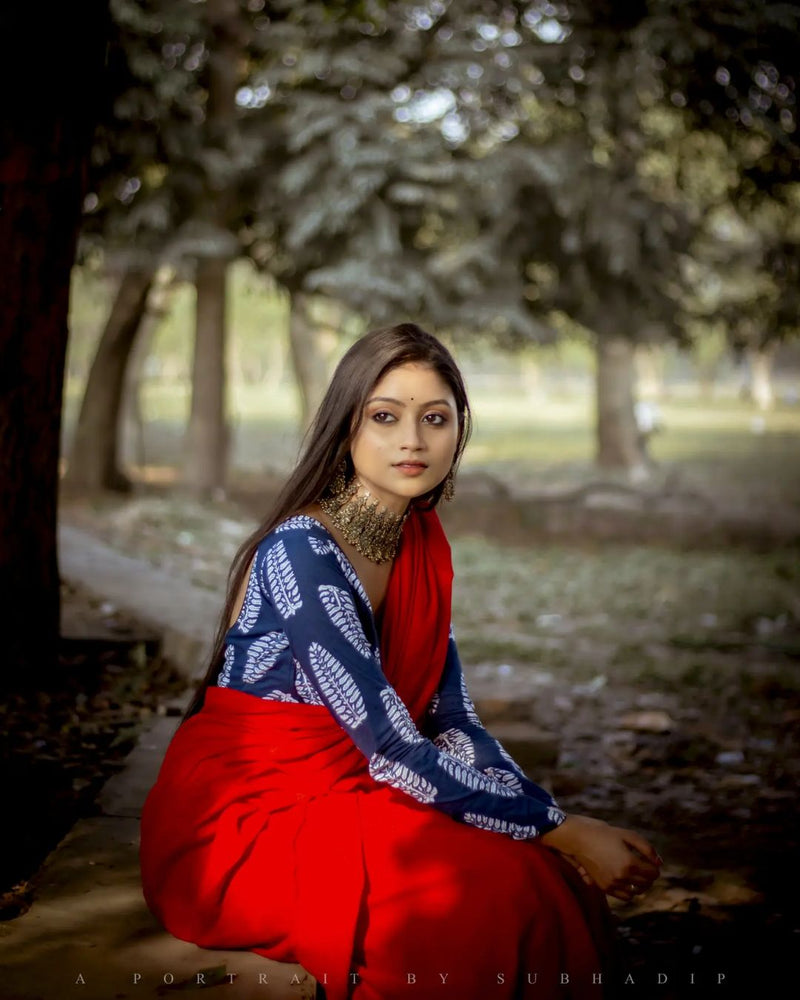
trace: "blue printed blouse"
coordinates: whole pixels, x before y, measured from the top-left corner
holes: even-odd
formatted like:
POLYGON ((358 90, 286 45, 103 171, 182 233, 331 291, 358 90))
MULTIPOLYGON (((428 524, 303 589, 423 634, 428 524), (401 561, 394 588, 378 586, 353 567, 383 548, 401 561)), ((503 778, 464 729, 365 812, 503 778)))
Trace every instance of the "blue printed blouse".
POLYGON ((224 663, 216 683, 265 699, 326 706, 367 759, 371 776, 470 825, 530 840, 560 824, 566 818, 549 792, 530 781, 501 745, 483 727, 470 700, 451 628, 443 675, 420 730, 382 671, 378 633, 369 600, 351 563, 325 527, 313 517, 297 515, 286 520, 264 538, 257 549, 240 614, 226 636, 224 663))

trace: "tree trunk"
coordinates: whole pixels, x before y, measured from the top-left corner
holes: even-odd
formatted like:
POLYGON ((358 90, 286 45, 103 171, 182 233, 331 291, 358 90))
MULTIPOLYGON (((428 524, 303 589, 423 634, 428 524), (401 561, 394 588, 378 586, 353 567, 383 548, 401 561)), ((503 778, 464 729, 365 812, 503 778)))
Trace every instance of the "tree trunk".
POLYGON ((145 310, 153 278, 153 268, 130 267, 124 272, 88 377, 75 432, 66 479, 70 487, 94 491, 106 489, 124 492, 130 489, 130 481, 120 468, 118 448, 121 407, 126 369, 145 310))
POLYGON ((69 291, 85 183, 85 167, 102 86, 102 68, 108 25, 106 4, 96 1, 86 5, 80 33, 74 31, 74 12, 69 5, 52 5, 44 19, 36 5, 14 4, 4 6, 0 31, 0 184, 0 478, 0 632, 3 638, 3 659, 0 683, 5 688, 30 683, 41 689, 56 669, 60 606, 56 538, 59 444, 69 291), (19 61, 19 47, 36 40, 37 59, 24 64, 19 61))
MULTIPOLYGON (((184 485, 195 495, 206 497, 225 493, 229 434, 225 413, 226 281, 229 256, 215 255, 212 249, 208 256, 199 257, 196 267, 196 329, 190 421, 187 433, 187 451, 183 474, 184 485)), ((242 60, 243 30, 238 0, 206 0, 206 16, 209 39, 207 72, 208 92, 205 126, 206 147, 216 155, 208 158, 209 167, 205 178, 206 194, 200 217, 218 234, 230 234, 234 173, 230 160, 231 140, 236 124, 236 95, 242 60)))
POLYGON ((225 321, 227 261, 210 258, 198 260, 196 280, 196 328, 192 386, 192 400, 187 442, 187 452, 184 470, 184 484, 195 495, 206 497, 217 494, 225 489, 229 435, 225 417, 225 321))
POLYGON ((646 474, 645 457, 636 424, 633 393, 634 379, 634 345, 629 339, 619 336, 607 335, 597 337, 596 429, 597 439, 596 462, 602 469, 625 471, 633 478, 640 478, 646 474))
POLYGON ((156 273, 147 301, 145 309, 126 370, 122 404, 121 447, 122 461, 141 467, 146 464, 145 431, 145 422, 141 406, 141 392, 145 377, 145 367, 150 351, 154 333, 167 311, 170 289, 175 274, 170 268, 162 267, 156 273))
POLYGON ((309 426, 315 415, 325 393, 329 378, 329 365, 331 353, 331 336, 329 331, 321 328, 310 319, 308 296, 298 292, 292 295, 289 330, 290 348, 293 367, 301 402, 301 418, 303 431, 309 426))
POLYGON ((763 412, 770 410, 774 404, 774 395, 771 376, 775 348, 773 344, 760 347, 751 347, 747 349, 747 355, 749 370, 750 391, 751 397, 757 408, 763 412))
POLYGON ((637 394, 642 398, 657 400, 663 399, 665 395, 664 384, 664 348, 658 344, 638 344, 635 349, 635 359, 638 382, 637 394))

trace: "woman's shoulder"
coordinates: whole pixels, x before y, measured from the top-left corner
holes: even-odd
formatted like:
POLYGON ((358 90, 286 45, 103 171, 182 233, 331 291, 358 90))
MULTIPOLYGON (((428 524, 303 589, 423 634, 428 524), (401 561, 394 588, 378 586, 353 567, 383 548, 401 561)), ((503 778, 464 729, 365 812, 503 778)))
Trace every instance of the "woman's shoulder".
POLYGON ((329 537, 329 532, 323 523, 318 519, 305 512, 300 512, 289 516, 277 524, 266 537, 279 536, 297 532, 319 536, 329 537))
POLYGON ((366 593, 354 568, 329 530, 319 519, 305 512, 301 512, 290 516, 279 523, 259 543, 256 553, 256 561, 272 575, 275 571, 287 573, 290 568, 308 578, 312 578, 321 573, 327 578, 333 575, 358 593, 366 601, 366 593))
POLYGON ((278 523, 260 540, 256 549, 256 559, 259 560, 277 552, 288 553, 295 559, 325 552, 332 539, 328 531, 320 521, 305 513, 298 513, 289 516, 278 523))

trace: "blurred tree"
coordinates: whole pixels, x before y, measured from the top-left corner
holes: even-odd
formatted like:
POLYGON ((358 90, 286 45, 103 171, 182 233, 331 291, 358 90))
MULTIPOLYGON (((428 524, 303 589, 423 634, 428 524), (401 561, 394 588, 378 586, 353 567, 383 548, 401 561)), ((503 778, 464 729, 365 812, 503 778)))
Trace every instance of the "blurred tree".
POLYGON ((101 112, 104 58, 108 32, 107 4, 101 0, 90 0, 80 32, 74 32, 74 12, 65 4, 6 4, 0 16, 0 86, 3 105, 0 120, 0 290, 3 306, 0 322, 0 468, 4 484, 0 496, 0 583, 4 645, 3 684, 30 683, 40 685, 48 672, 56 669, 60 603, 56 540, 59 439, 70 277, 74 257, 92 133, 101 112), (18 50, 30 44, 33 55, 21 64, 18 50))
MULTIPOLYGON (((228 263, 237 253, 236 226, 238 174, 261 155, 265 140, 244 144, 237 129, 236 95, 248 22, 237 0, 213 0, 202 7, 182 0, 112 0, 115 34, 113 53, 113 107, 98 134, 93 151, 94 168, 82 243, 86 255, 100 247, 110 269, 121 271, 120 293, 146 271, 152 273, 165 261, 193 280, 196 287, 196 326, 192 405, 187 434, 184 479, 191 491, 207 494, 224 487, 227 447, 224 383, 225 277, 228 263)), ((115 488, 127 481, 119 468, 116 443, 120 432, 120 394, 107 392, 94 398, 91 423, 102 432, 102 438, 76 433, 71 458, 72 480, 83 485, 115 488)), ((129 301, 133 308, 126 323, 131 335, 113 351, 99 349, 95 361, 97 370, 87 385, 121 383, 144 311, 146 296, 129 301)))
POLYGON ((301 425, 304 430, 309 426, 321 402, 330 380, 332 360, 339 340, 338 332, 342 330, 344 324, 343 310, 336 307, 336 302, 329 303, 326 311, 330 313, 332 304, 335 317, 334 323, 322 321, 317 315, 319 308, 315 310, 313 298, 303 292, 297 291, 292 297, 289 328, 290 353, 301 401, 301 425))
POLYGON ((111 0, 111 40, 108 63, 108 105, 95 133, 89 191, 84 204, 84 216, 79 252, 81 260, 102 259, 105 272, 117 279, 117 294, 93 360, 69 454, 66 477, 70 486, 85 489, 126 489, 130 485, 119 460, 120 413, 126 371, 146 308, 150 284, 168 246, 201 199, 202 180, 199 165, 203 93, 199 78, 203 60, 202 27, 196 7, 173 0, 111 0))
MULTIPOLYGON (((797 5, 730 1, 712 6, 668 0, 645 0, 629 5, 571 0, 565 3, 482 3, 461 21, 450 50, 462 59, 449 61, 442 77, 456 99, 450 131, 471 150, 492 197, 479 199, 480 234, 460 258, 489 288, 500 289, 507 300, 521 299, 546 323, 562 312, 591 332, 597 343, 597 460, 601 466, 641 472, 633 407, 633 345, 656 329, 679 340, 685 339, 686 260, 690 251, 711 267, 720 247, 710 249, 709 213, 719 202, 685 189, 681 173, 702 174, 705 149, 698 128, 712 125, 721 137, 722 197, 739 205, 784 197, 787 210, 777 213, 784 227, 792 228, 791 188, 800 160, 794 135, 795 69, 792 53, 800 51, 797 5), (679 114, 683 164, 676 163, 675 130, 652 127, 672 109, 679 114), (652 166, 664 160, 677 172, 677 184, 665 192, 652 166), (733 87, 728 62, 734 65, 738 83, 733 87)), ((792 282, 780 278, 768 296, 756 296, 736 315, 734 337, 754 345, 754 309, 773 336, 796 301, 792 282), (767 300, 776 307, 770 322, 763 313, 767 300)), ((796 266, 796 236, 778 228, 769 242, 762 223, 760 249, 768 256, 773 245, 778 274, 789 276, 796 266)))
POLYGON ((371 325, 409 316, 442 326, 457 321, 448 297, 452 271, 444 265, 442 250, 457 237, 459 213, 467 211, 459 181, 468 159, 455 157, 438 129, 418 129, 396 114, 399 99, 421 83, 438 45, 434 32, 410 30, 416 6, 404 3, 350 5, 275 3, 269 7, 273 19, 267 30, 256 32, 250 78, 240 96, 251 112, 244 120, 245 129, 273 129, 282 155, 276 171, 255 171, 245 197, 250 210, 242 236, 250 257, 288 289, 292 299, 293 355, 306 421, 319 401, 324 382, 327 335, 316 328, 305 306, 309 296, 327 295, 371 325))
POLYGON ((154 275, 153 268, 128 266, 122 275, 110 314, 105 325, 87 381, 73 438, 66 479, 69 486, 81 489, 108 489, 124 491, 130 488, 130 482, 121 470, 118 455, 118 417, 127 364, 146 306, 154 275))
MULTIPOLYGON (((141 391, 146 378, 146 368, 156 330, 169 312, 175 286, 175 271, 167 266, 161 266, 155 274, 147 299, 145 312, 139 323, 135 341, 124 372, 121 409, 121 426, 113 440, 118 441, 120 454, 132 456, 133 463, 141 467, 147 464, 147 456, 145 446, 145 420, 141 396, 141 391)), ((122 462, 117 461, 116 465, 118 470, 122 462)))
POLYGON ((707 199, 697 269, 704 279, 688 309, 693 315, 711 315, 725 323, 731 348, 748 359, 752 398, 761 409, 771 406, 770 364, 778 342, 800 332, 800 226, 797 221, 800 204, 800 143, 797 116, 797 70, 800 47, 800 4, 730 0, 711 5, 670 3, 660 0, 652 20, 652 45, 663 60, 663 76, 672 106, 681 109, 686 132, 707 146, 722 145, 728 161, 719 176, 727 176, 723 191, 707 199))
POLYGON ((760 191, 774 193, 786 184, 797 182, 800 168, 800 136, 797 125, 797 98, 798 46, 800 42, 800 5, 784 0, 721 0, 713 4, 675 0, 649 0, 648 38, 651 49, 661 60, 661 74, 670 104, 682 110, 690 130, 714 133, 722 138, 729 148, 740 151, 758 149, 757 155, 740 158, 741 173, 738 187, 742 196, 760 191))
POLYGON ((644 474, 645 466, 634 416, 634 346, 657 326, 676 335, 674 288, 680 277, 678 253, 689 238, 680 203, 661 200, 638 168, 648 142, 640 126, 645 108, 659 100, 658 67, 640 37, 647 5, 588 5, 577 1, 561 5, 482 3, 452 33, 439 80, 455 97, 447 128, 453 144, 468 152, 473 162, 473 236, 459 250, 460 283, 469 300, 489 302, 496 312, 489 328, 503 340, 519 339, 520 324, 509 320, 510 303, 529 315, 527 335, 540 339, 557 336, 560 316, 567 316, 595 340, 597 351, 597 461, 602 467, 644 474))
POLYGON ((196 495, 207 496, 224 491, 227 473, 229 435, 226 417, 225 388, 226 283, 229 262, 237 255, 239 247, 231 232, 238 206, 236 150, 237 128, 236 95, 241 77, 245 40, 245 23, 241 17, 238 0, 206 0, 205 27, 207 96, 203 128, 203 193, 192 220, 205 228, 206 251, 197 254, 195 276, 196 298, 195 348, 192 381, 192 397, 184 467, 184 484, 196 495))
MULTIPOLYGON (((205 74, 211 53, 196 5, 160 0, 113 0, 145 40, 137 84, 117 105, 149 108, 149 148, 122 185, 127 216, 119 232, 162 218, 175 230, 168 252, 190 260, 208 255, 208 247, 234 232, 253 260, 287 287, 295 303, 294 335, 304 342, 294 356, 310 359, 317 342, 304 307, 308 295, 330 295, 372 323, 409 315, 450 331, 480 331, 502 342, 555 338, 566 316, 596 341, 598 360, 598 461, 607 468, 641 469, 633 411, 633 348, 656 329, 679 339, 683 334, 687 256, 709 254, 692 236, 707 227, 708 200, 694 199, 683 183, 705 156, 691 113, 703 100, 693 89, 691 52, 707 53, 717 36, 750 65, 755 83, 764 54, 746 43, 762 16, 737 0, 722 5, 720 17, 676 0, 642 0, 634 4, 470 0, 355 4, 251 0, 239 10, 248 30, 233 126, 222 146, 207 142, 205 74), (682 152, 674 148, 676 132, 662 125, 674 113, 681 123, 682 152), (222 225, 219 199, 208 192, 235 191, 222 225), (676 183, 664 185, 662 162, 669 163, 676 183)), ((787 132, 788 70, 761 74, 783 103, 776 120, 787 132)), ((731 170, 757 192, 770 174, 733 157, 731 170)), ((317 395, 316 363, 296 366, 308 409, 317 395)), ((741 137, 724 132, 723 160, 741 137)), ((709 106, 730 125, 730 109, 712 101, 709 106)), ((719 98, 715 75, 705 74, 704 83, 719 98)))

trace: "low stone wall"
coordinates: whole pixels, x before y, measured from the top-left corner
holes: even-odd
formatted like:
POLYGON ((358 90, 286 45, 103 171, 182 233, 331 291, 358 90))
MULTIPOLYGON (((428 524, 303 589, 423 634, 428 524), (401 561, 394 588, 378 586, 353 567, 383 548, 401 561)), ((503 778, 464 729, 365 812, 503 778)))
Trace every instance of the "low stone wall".
POLYGON ((453 504, 440 506, 443 523, 450 534, 479 534, 502 542, 525 544, 545 539, 567 541, 588 540, 712 547, 737 544, 759 547, 800 543, 800 511, 783 510, 768 512, 762 510, 724 508, 703 495, 686 490, 638 488, 620 483, 601 481, 587 483, 571 489, 538 494, 514 495, 503 484, 485 475, 460 476, 457 496, 453 504))

